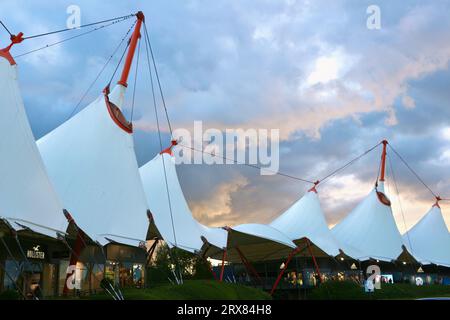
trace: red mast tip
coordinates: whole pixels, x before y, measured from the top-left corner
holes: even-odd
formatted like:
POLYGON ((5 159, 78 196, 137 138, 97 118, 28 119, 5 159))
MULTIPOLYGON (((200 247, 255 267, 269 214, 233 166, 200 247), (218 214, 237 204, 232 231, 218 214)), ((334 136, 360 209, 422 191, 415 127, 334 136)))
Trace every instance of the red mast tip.
POLYGON ((11 44, 5 48, 4 49, 0 49, 0 57, 5 57, 3 58, 7 59, 10 64, 11 65, 15 65, 16 63, 9 51, 10 51, 11 47, 15 44, 21 43, 24 39, 23 38, 23 33, 21 32, 16 35, 11 35, 10 40, 11 40, 11 44))
POLYGON ((144 14, 140 11, 135 14, 137 19, 136 25, 132 35, 130 39, 128 52, 125 61, 123 69, 120 80, 117 83, 127 88, 127 83, 128 77, 132 63, 132 62, 137 45, 137 43, 141 35, 140 34, 141 25, 145 18, 144 14))
POLYGON ((313 187, 308 190, 308 192, 313 192, 318 193, 316 188, 317 186, 320 182, 318 179, 316 182, 315 180, 313 187))
POLYGON ((143 12, 142 11, 139 11, 135 14, 137 18, 139 20, 145 21, 145 16, 143 12))
POLYGON ((382 140, 383 148, 381 160, 380 177, 379 181, 382 182, 386 181, 385 180, 385 176, 386 158, 386 152, 388 141, 386 140, 382 140))
POLYGON ((434 197, 436 198, 436 201, 434 205, 432 206, 435 207, 440 208, 439 201, 440 201, 443 199, 439 196, 434 197))

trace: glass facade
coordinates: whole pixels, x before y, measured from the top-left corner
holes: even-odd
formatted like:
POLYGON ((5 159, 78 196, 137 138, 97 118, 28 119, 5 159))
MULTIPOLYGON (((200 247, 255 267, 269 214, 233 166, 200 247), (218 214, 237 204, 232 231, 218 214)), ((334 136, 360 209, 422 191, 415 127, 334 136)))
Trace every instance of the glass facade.
POLYGON ((55 295, 56 291, 56 266, 53 264, 32 261, 28 260, 29 261, 5 260, 5 274, 3 286, 4 290, 12 290, 16 288, 16 286, 29 298, 33 298, 33 296, 42 297, 55 295))
POLYGON ((139 288, 144 286, 145 281, 144 276, 144 265, 142 264, 126 262, 121 262, 107 261, 105 269, 105 277, 111 280, 115 284, 121 287, 135 287, 139 288))

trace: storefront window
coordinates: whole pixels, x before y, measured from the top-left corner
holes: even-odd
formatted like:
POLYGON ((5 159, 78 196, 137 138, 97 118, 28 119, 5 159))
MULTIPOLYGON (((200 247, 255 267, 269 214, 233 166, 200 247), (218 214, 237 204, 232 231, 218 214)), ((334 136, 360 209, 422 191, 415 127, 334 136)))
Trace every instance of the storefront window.
POLYGON ((5 269, 6 273, 4 281, 4 289, 15 289, 17 285, 27 297, 31 298, 35 295, 40 297, 42 294, 42 284, 43 264, 35 262, 25 262, 19 261, 7 260, 5 263, 5 269))
POLYGON ((66 280, 67 270, 67 269, 69 265, 69 261, 67 260, 61 260, 59 266, 58 288, 58 293, 61 294, 63 293, 64 288, 66 280))
POLYGON ((124 262, 119 262, 107 261, 105 272, 105 277, 113 281, 117 285, 121 287, 143 287, 144 283, 144 268, 142 264, 136 264, 124 262))

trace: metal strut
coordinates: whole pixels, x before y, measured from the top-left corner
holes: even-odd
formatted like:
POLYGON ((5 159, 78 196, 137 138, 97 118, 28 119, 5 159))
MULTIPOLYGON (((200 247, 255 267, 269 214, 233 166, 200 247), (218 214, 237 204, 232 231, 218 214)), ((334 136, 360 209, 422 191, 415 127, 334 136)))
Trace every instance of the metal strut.
POLYGON ((306 238, 306 241, 308 249, 309 252, 312 257, 315 268, 319 278, 319 282, 322 283, 322 279, 321 275, 320 270, 315 257, 313 253, 311 248, 311 244, 308 238, 306 238))
POLYGON ((159 241, 159 240, 157 237, 154 242, 150 248, 147 253, 148 254, 147 259, 147 266, 149 266, 151 262, 152 258, 156 248, 159 241))
POLYGON ((304 247, 301 251, 299 247, 297 247, 290 253, 288 257, 284 263, 284 267, 283 268, 279 274, 271 290, 270 295, 273 295, 280 281, 286 270, 287 269, 290 262, 295 255, 303 250, 304 250, 304 247))
POLYGON ((225 261, 227 254, 227 250, 225 249, 223 250, 222 261, 221 270, 219 282, 222 282, 223 281, 224 269, 225 265, 225 261))
POLYGON ((300 249, 300 247, 298 247, 291 252, 285 262, 283 268, 279 274, 271 290, 270 294, 273 295, 280 281, 293 257, 307 248, 308 248, 309 253, 312 257, 315 268, 316 271, 319 277, 319 282, 322 283, 320 270, 314 255, 311 248, 311 244, 308 238, 305 238, 306 245, 304 248, 300 249))
POLYGON ((263 282, 261 278, 253 266, 243 254, 237 245, 235 248, 239 255, 248 272, 253 274, 258 280, 262 285, 263 282))

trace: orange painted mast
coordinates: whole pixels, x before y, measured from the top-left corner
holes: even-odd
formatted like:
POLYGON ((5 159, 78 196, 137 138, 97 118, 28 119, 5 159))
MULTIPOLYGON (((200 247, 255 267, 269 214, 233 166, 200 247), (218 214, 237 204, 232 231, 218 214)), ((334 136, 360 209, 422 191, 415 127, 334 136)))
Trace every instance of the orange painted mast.
POLYGON ((379 181, 382 182, 386 181, 385 180, 386 158, 386 152, 388 141, 386 140, 382 140, 383 148, 381 160, 381 164, 380 177, 379 181))
POLYGON ((136 14, 137 20, 136 25, 132 35, 130 39, 129 49, 127 55, 124 65, 120 80, 119 79, 118 84, 123 85, 121 86, 127 87, 127 82, 132 63, 137 44, 138 40, 141 36, 140 31, 142 23, 145 19, 145 17, 142 11, 140 11, 136 14))

